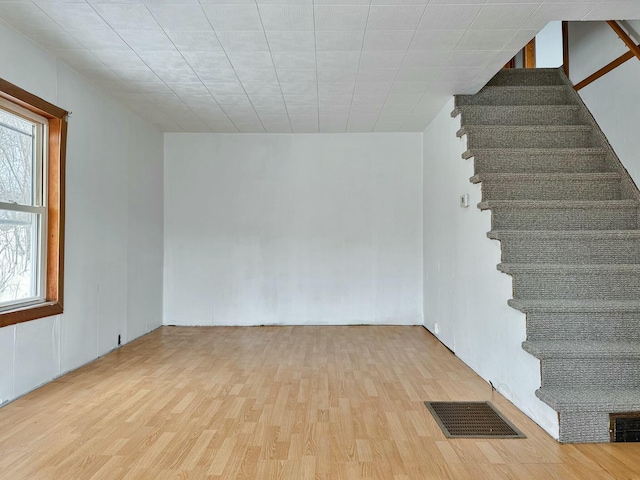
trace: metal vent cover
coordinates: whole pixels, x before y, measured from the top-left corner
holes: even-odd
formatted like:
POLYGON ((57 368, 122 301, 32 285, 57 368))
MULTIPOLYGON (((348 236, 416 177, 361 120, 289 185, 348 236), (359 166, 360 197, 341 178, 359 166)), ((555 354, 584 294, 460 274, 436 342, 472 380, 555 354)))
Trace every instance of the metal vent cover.
POLYGON ((622 413, 610 414, 610 422, 611 442, 640 442, 640 412, 632 412, 630 413, 622 413))
POLYGON ((436 402, 424 401, 425 404, 442 430, 446 437, 451 438, 525 438, 527 437, 510 422, 489 402, 436 402))

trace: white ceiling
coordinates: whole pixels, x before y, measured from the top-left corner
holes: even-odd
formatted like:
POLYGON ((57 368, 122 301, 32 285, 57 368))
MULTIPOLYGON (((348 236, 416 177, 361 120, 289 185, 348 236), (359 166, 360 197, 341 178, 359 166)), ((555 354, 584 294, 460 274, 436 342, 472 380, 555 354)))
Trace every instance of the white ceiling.
POLYGON ((0 0, 0 17, 164 131, 215 132, 369 132, 422 131, 453 93, 474 93, 550 20, 640 19, 640 0, 245 0, 84 0, 14 1, 0 0))

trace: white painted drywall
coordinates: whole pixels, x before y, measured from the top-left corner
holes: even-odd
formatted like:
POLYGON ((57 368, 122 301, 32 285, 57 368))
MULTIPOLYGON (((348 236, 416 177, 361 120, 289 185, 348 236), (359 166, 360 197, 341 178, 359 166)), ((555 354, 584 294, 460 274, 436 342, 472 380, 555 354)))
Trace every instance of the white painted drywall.
POLYGON ((15 398, 60 375, 94 359, 117 346, 118 334, 125 343, 159 326, 162 314, 163 186, 163 135, 137 117, 0 20, 0 77, 71 112, 69 121, 67 149, 64 314, 0 329, 0 404, 15 398))
MULTIPOLYGON (((636 183, 640 186, 640 136, 638 130, 640 123, 640 61, 634 57, 622 65, 589 85, 578 92, 598 123, 623 164, 636 183)), ((579 82, 629 50, 605 22, 569 22, 570 78, 574 84, 579 82)), ((622 22, 636 42, 640 44, 640 21, 622 22)))
POLYGON ((422 324, 422 208, 421 133, 396 133, 392 134, 165 134, 165 324, 198 325, 322 324, 422 324))
POLYGON ((540 368, 539 361, 521 349, 521 342, 525 340, 525 315, 509 307, 506 302, 512 295, 511 277, 498 271, 496 267, 500 260, 500 243, 487 238, 486 234, 491 228, 491 213, 476 208, 481 199, 480 186, 471 184, 468 179, 473 175, 473 160, 462 160, 461 155, 466 149, 466 139, 458 139, 459 119, 451 119, 450 114, 454 107, 453 98, 424 132, 424 218, 424 324, 433 333, 463 361, 554 437, 558 439, 558 422, 556 412, 536 398, 534 392, 540 385, 540 368), (470 206, 462 209, 459 201, 462 194, 469 194, 470 206))
POLYGON ((554 68, 562 66, 563 62, 562 21, 551 21, 536 35, 536 68, 554 68))

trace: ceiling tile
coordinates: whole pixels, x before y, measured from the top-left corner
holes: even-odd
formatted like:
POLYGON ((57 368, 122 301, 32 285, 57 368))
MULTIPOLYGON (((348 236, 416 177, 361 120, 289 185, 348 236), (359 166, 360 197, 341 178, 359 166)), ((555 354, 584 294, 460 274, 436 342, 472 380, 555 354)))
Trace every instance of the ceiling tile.
POLYGON ((344 83, 346 82, 355 83, 357 76, 357 68, 353 67, 354 68, 336 69, 319 69, 317 73, 318 82, 331 83, 344 83))
POLYGON ((355 30, 365 30, 369 8, 365 6, 344 5, 336 6, 333 5, 329 6, 322 5, 315 7, 315 26, 316 30, 334 31, 355 30))
POLYGON ((160 29, 159 25, 149 11, 146 6, 138 4, 115 4, 94 4, 93 7, 108 24, 115 29, 136 30, 147 30, 160 29))
POLYGON ((263 31, 262 25, 256 4, 233 4, 235 5, 223 4, 216 5, 208 4, 202 7, 215 31, 245 31, 256 30, 263 31))
POLYGON ((317 105, 317 96, 307 95, 284 95, 284 99, 288 109, 290 113, 295 110, 297 110, 297 107, 307 107, 317 105))
POLYGON ((381 95, 386 96, 392 88, 393 82, 365 82, 358 80, 356 83, 354 93, 356 95, 381 95))
POLYGON ((371 5, 367 23, 367 29, 376 30, 415 30, 425 9, 424 5, 404 5, 400 6, 394 5, 371 5))
POLYGON ((235 51, 230 53, 229 51, 228 58, 234 68, 239 69, 264 68, 273 68, 273 63, 270 52, 265 52, 259 51, 255 52, 239 51, 235 51))
POLYGON ((240 82, 232 82, 228 83, 207 83, 206 87, 211 94, 215 96, 218 95, 241 95, 245 94, 245 90, 240 82))
POLYGON ((460 41, 457 48, 461 50, 499 50, 505 47, 518 31, 516 30, 491 29, 489 30, 469 30, 460 41))
MULTIPOLYGON (((313 81, 289 83, 284 83, 280 83, 280 87, 284 96, 291 95, 317 96, 317 84, 314 75, 313 81)), ((280 81, 282 82, 282 76, 280 81)))
POLYGON ((419 29, 434 30, 461 30, 466 29, 472 24, 476 17, 482 9, 482 5, 434 5, 430 4, 426 7, 425 12, 419 25, 419 29))
POLYGON ((594 2, 588 3, 586 2, 574 3, 556 3, 558 4, 546 3, 542 4, 524 23, 523 28, 539 30, 548 24, 550 20, 560 19, 567 20, 580 20, 586 15, 593 11, 598 4, 594 2))
POLYGON ((259 106, 278 107, 284 108, 284 101, 282 95, 249 95, 249 98, 255 109, 259 106))
POLYGON ((136 51, 162 51, 175 50, 174 44, 162 30, 145 30, 141 31, 135 30, 119 30, 119 34, 126 44, 136 51))
POLYGON ((410 47, 413 50, 454 50, 465 33, 465 30, 417 30, 410 47))
POLYGON ((272 52, 273 65, 278 69, 312 69, 316 68, 316 58, 314 52, 302 52, 295 51, 291 52, 272 52))
POLYGON ((537 8, 539 7, 540 3, 517 4, 485 5, 479 13, 470 28, 475 30, 482 29, 519 29, 537 8))
POLYGON ((277 74, 278 78, 281 83, 306 84, 312 83, 315 84, 316 80, 316 69, 278 69, 277 74))
POLYGON ((314 28, 314 14, 312 5, 263 5, 259 5, 259 11, 264 29, 270 31, 312 31, 314 28))
POLYGON ((385 51, 363 51, 359 63, 359 67, 363 69, 372 68, 399 68, 403 61, 406 51, 396 51, 389 50, 385 51))
POLYGON ((399 69, 391 68, 384 69, 382 68, 369 68, 367 69, 359 69, 357 79, 358 81, 367 82, 390 82, 394 81, 399 69))
POLYGON ((360 52, 346 51, 321 51, 317 53, 317 65, 318 69, 329 69, 350 68, 357 67, 360 54, 360 52))
POLYGON ((242 83, 255 83, 259 82, 272 83, 278 83, 278 78, 275 69, 271 68, 252 68, 240 69, 236 68, 235 70, 236 74, 242 83))
POLYGON ((86 29, 90 30, 109 29, 109 26, 97 12, 89 4, 67 3, 38 3, 38 6, 52 19, 62 27, 66 29, 86 29))
POLYGON ((398 81, 393 84, 390 91, 391 94, 418 94, 422 95, 427 89, 432 82, 410 82, 398 81))
POLYGON ((146 66, 143 60, 132 50, 94 50, 93 53, 97 58, 107 66, 111 68, 143 68, 146 66))
POLYGON ((488 51, 474 50, 455 50, 451 55, 446 63, 447 67, 478 68, 483 67, 493 59, 499 52, 487 50, 488 51))
POLYGON ((432 68, 422 67, 418 68, 408 67, 403 66, 399 71, 397 77, 397 81, 420 82, 428 82, 433 80, 437 74, 440 68, 432 68))
POLYGON ((281 90, 280 85, 276 83, 272 84, 254 83, 245 83, 243 85, 245 90, 248 95, 281 95, 281 90))
POLYGON ((219 40, 224 49, 228 51, 268 51, 269 48, 263 31, 219 31, 217 34, 219 40))
POLYGON ((582 20, 609 20, 613 18, 616 19, 640 19, 640 2, 633 0, 635 1, 619 2, 604 2, 595 7, 592 11, 585 16, 582 20))
POLYGON ((213 95, 216 101, 226 112, 226 106, 244 106, 250 108, 253 112, 253 108, 249 99, 247 95, 213 95))
POLYGON ((316 49, 319 51, 359 51, 362 49, 364 33, 363 31, 315 31, 316 39, 316 49))
POLYGON ((412 30, 371 30, 367 29, 364 40, 363 50, 391 50, 393 51, 406 50, 410 45, 415 32, 412 30))
POLYGON ((452 51, 440 50, 409 50, 406 55, 403 62, 403 67, 407 68, 438 67, 443 66, 451 54, 452 51))
POLYGON ((180 97, 186 96, 203 95, 207 95, 209 92, 205 86, 201 83, 173 83, 171 86, 172 90, 180 97))
POLYGON ((166 30, 166 33, 175 46, 177 48, 182 51, 206 51, 204 52, 221 50, 222 48, 215 33, 211 29, 207 31, 201 31, 195 32, 166 30))
POLYGON ((147 6, 159 24, 166 30, 181 31, 207 31, 211 29, 208 19, 199 5, 169 4, 151 4, 147 6))
POLYGON ((129 50, 130 46, 126 44, 120 36, 113 29, 103 30, 71 29, 66 31, 79 41, 86 48, 93 50, 113 50, 120 49, 129 50))
POLYGON ((321 96, 350 95, 352 95, 356 83, 346 82, 341 82, 337 83, 318 83, 318 95, 321 96))
POLYGON ((301 51, 315 51, 315 41, 313 32, 294 32, 272 31, 267 31, 266 34, 270 50, 274 52, 301 51))

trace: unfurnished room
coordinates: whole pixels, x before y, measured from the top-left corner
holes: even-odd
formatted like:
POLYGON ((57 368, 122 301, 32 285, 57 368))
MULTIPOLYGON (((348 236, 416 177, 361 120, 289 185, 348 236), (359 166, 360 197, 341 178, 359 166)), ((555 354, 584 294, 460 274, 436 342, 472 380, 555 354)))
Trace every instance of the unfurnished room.
POLYGON ((179 479, 453 480, 500 479, 640 479, 640 89, 640 3, 635 0, 1 0, 0 5, 0 480, 179 479))

